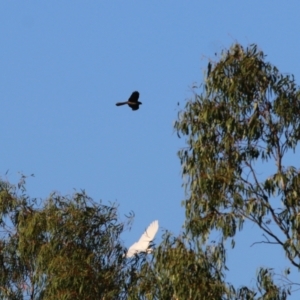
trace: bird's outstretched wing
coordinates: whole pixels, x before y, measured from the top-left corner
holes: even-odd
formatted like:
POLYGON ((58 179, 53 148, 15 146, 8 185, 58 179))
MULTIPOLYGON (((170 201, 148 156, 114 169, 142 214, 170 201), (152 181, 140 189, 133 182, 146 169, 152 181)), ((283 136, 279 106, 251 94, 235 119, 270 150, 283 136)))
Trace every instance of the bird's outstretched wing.
POLYGON ((138 91, 134 91, 131 95, 128 100, 128 102, 137 102, 139 98, 139 92, 138 91))
POLYGON ((150 224, 145 232, 143 233, 138 242, 134 243, 128 250, 126 257, 131 257, 135 254, 141 252, 146 252, 150 243, 154 238, 158 230, 159 226, 158 221, 156 220, 150 224))

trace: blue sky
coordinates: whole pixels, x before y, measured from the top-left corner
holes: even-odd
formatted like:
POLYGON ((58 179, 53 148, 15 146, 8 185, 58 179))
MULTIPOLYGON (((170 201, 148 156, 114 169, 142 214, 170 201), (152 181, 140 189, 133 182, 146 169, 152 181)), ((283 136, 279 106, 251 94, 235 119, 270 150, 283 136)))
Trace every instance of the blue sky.
MULTIPOLYGON (((126 247, 137 239, 151 221, 158 219, 161 227, 179 234, 184 220, 184 209, 180 206, 185 194, 181 186, 181 167, 176 153, 184 144, 184 140, 179 140, 172 127, 178 112, 177 102, 183 103, 192 96, 191 86, 195 83, 201 83, 208 58, 235 42, 245 44, 256 43, 268 56, 268 60, 283 72, 294 74, 298 83, 300 76, 299 64, 300 42, 299 1, 206 1, 66 1, 0 1, 0 88, 1 102, 0 135, 1 139, 0 176, 14 183, 18 180, 19 172, 29 175, 33 173, 35 177, 28 180, 27 188, 30 196, 45 198, 54 190, 64 194, 72 194, 74 190, 83 189, 96 200, 102 199, 104 203, 117 201, 120 206, 120 218, 132 210, 136 216, 132 230, 123 235, 126 247), (116 102, 126 100, 134 90, 139 90, 142 104, 139 111, 131 111, 127 106, 115 107, 116 102)), ((282 270, 285 264, 284 253, 273 246, 249 246, 255 241, 261 239, 261 233, 254 231, 252 225, 247 228, 247 237, 241 233, 235 249, 228 256, 229 273, 227 279, 238 284, 254 284, 255 272, 260 263, 272 267, 276 262, 282 270), (241 263, 244 269, 241 275, 241 263)))

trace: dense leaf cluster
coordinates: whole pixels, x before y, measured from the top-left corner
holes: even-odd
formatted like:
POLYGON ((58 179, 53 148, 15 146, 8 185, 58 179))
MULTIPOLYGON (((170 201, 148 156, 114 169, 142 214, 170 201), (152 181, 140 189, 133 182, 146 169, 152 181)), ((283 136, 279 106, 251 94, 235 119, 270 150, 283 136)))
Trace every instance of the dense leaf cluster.
POLYGON ((42 207, 38 207, 34 200, 29 199, 25 194, 18 195, 15 187, 1 181, 0 204, 2 215, 1 224, 0 283, 1 287, 0 291, 1 299, 22 299, 27 297, 31 299, 100 299, 104 296, 108 299, 117 299, 122 293, 122 289, 125 276, 124 271, 125 262, 122 258, 124 251, 120 241, 119 236, 123 229, 123 225, 117 222, 117 208, 94 203, 84 192, 77 193, 70 197, 64 197, 53 193, 43 204, 42 207))

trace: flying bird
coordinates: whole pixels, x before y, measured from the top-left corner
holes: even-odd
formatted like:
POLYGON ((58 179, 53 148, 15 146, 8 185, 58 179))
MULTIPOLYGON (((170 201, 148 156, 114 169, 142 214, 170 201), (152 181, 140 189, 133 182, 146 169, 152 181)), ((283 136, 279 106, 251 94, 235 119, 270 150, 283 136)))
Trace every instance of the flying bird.
POLYGON ((148 248, 150 243, 154 238, 158 230, 159 226, 157 219, 156 221, 154 221, 148 226, 147 230, 143 233, 138 242, 134 243, 128 250, 126 256, 127 257, 129 258, 138 253, 143 252, 151 253, 152 251, 153 250, 148 248))
POLYGON ((143 104, 142 103, 138 101, 139 96, 139 92, 135 91, 134 91, 129 98, 128 101, 124 102, 120 102, 116 103, 116 106, 119 106, 128 104, 129 107, 133 110, 137 110, 139 109, 139 105, 143 104))

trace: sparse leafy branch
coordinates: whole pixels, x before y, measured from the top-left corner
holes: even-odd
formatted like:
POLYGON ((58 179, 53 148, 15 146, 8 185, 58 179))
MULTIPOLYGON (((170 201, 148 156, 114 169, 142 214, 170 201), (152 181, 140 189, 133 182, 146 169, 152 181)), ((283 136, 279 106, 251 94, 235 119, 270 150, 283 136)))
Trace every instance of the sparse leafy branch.
MULTIPOLYGON (((285 166, 283 156, 296 150, 300 137, 300 91, 292 75, 282 75, 277 68, 266 61, 266 57, 263 52, 258 50, 256 45, 251 45, 245 49, 240 44, 234 44, 229 51, 224 51, 219 61, 215 62, 210 61, 209 71, 204 84, 193 100, 187 102, 184 110, 179 113, 175 128, 179 136, 186 136, 187 147, 178 152, 181 161, 187 196, 184 202, 186 213, 186 228, 191 236, 206 241, 212 230, 222 231, 222 239, 233 238, 237 229, 241 230, 245 219, 253 222, 272 240, 283 248, 292 265, 299 269, 300 247, 299 237, 300 173, 296 166, 285 166), (258 168, 258 163, 268 164, 262 175, 258 168), (277 225, 271 229, 270 223, 277 225), (284 208, 277 208, 280 203, 284 208)), ((285 296, 277 290, 277 295, 285 296)))

